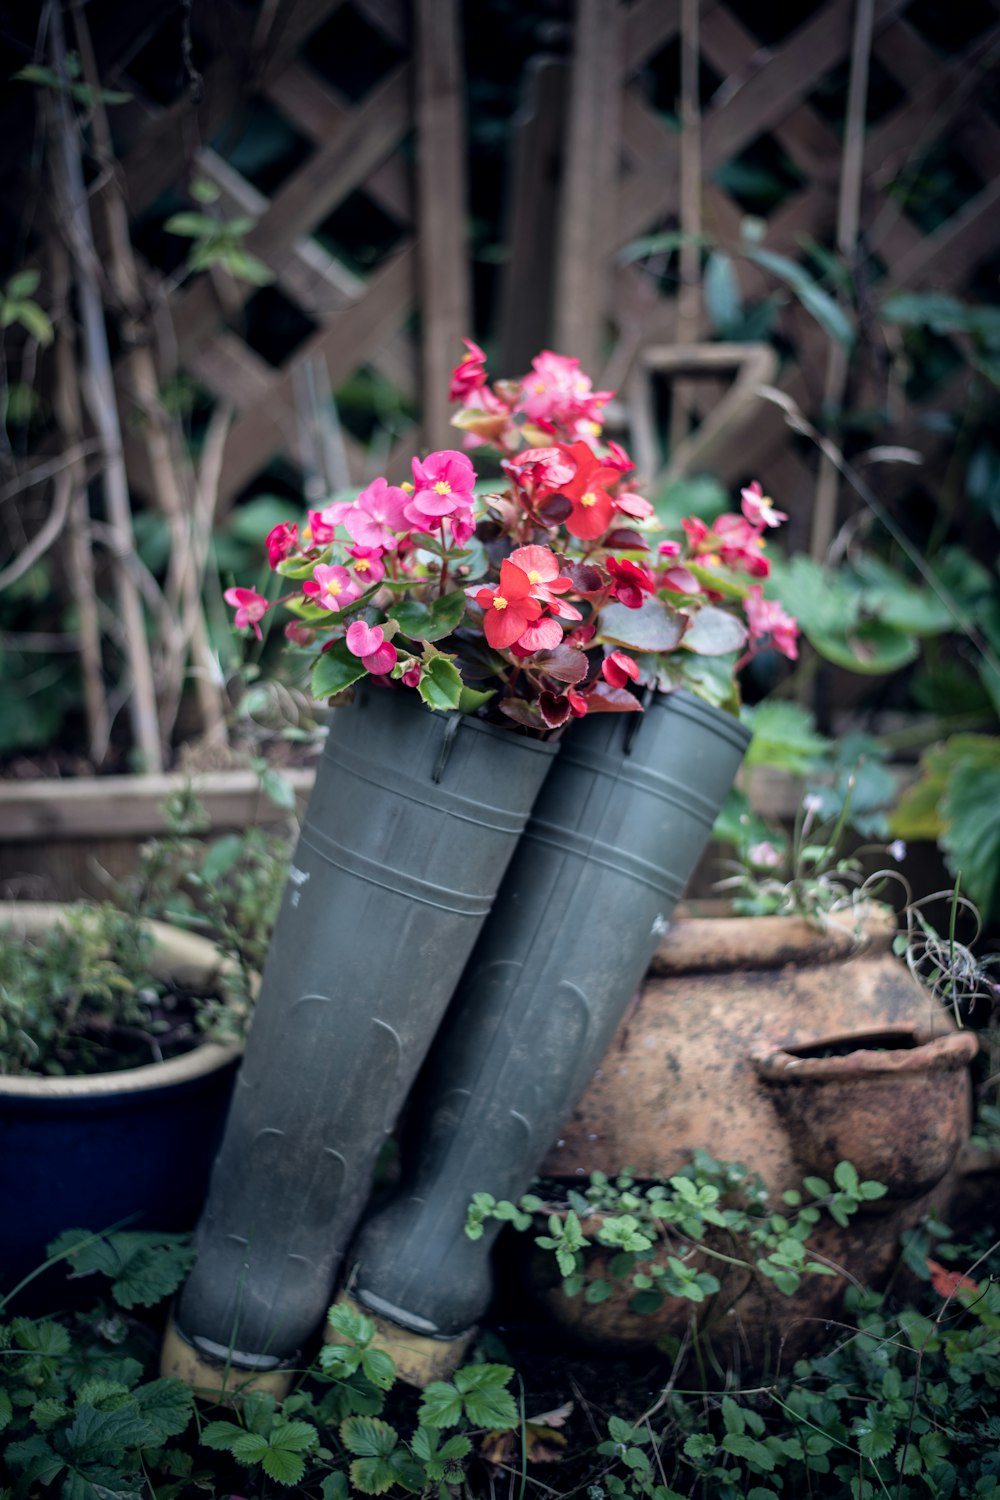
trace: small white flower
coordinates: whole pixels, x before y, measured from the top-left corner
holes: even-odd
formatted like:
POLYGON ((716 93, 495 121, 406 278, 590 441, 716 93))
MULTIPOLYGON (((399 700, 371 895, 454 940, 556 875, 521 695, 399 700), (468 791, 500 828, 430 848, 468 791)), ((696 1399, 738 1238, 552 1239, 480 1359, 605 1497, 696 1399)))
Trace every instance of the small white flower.
POLYGON ((905 841, 901 839, 895 839, 888 847, 887 853, 897 862, 901 862, 906 858, 907 848, 905 841))

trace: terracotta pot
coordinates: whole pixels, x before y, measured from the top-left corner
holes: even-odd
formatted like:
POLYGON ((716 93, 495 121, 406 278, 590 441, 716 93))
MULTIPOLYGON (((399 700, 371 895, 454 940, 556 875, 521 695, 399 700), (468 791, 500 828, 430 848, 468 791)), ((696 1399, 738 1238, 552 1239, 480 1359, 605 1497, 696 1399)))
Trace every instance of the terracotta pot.
POLYGON ((935 1186, 952 1166, 968 1134, 969 1092, 968 1066, 978 1050, 978 1038, 970 1032, 934 1036, 927 1027, 897 1026, 864 1035, 833 1037, 818 1044, 781 1049, 757 1060, 757 1070, 797 1146, 797 1157, 815 1173, 830 1180, 838 1161, 851 1161, 863 1179, 874 1179, 890 1186, 888 1195, 867 1205, 882 1212, 900 1202, 917 1198, 935 1186))
MULTIPOLYGON (((856 1219, 844 1230, 828 1221, 812 1243, 843 1271, 835 1277, 810 1277, 791 1301, 758 1282, 721 1319, 705 1308, 718 1326, 737 1330, 745 1361, 766 1364, 765 1344, 776 1349, 794 1320, 832 1317, 850 1277, 876 1285, 896 1261, 899 1233, 917 1222, 926 1205, 928 1188, 942 1175, 969 1134, 971 1103, 966 1063, 976 1047, 973 1037, 957 1036, 954 1024, 890 952, 896 921, 890 909, 875 906, 839 915, 824 929, 796 918, 680 917, 662 940, 643 988, 615 1035, 602 1063, 539 1171, 542 1176, 577 1180, 598 1169, 612 1175, 627 1165, 638 1178, 671 1177, 699 1146, 721 1160, 742 1162, 760 1174, 775 1204, 810 1172, 830 1178, 837 1160, 854 1158, 861 1174, 888 1183, 891 1203, 881 1215, 856 1219), (819 1108, 813 1105, 809 1129, 800 1121, 808 1096, 834 1097, 790 1082, 808 1059, 784 1067, 780 1084, 762 1076, 761 1059, 789 1056, 832 1043, 870 1053, 864 1039, 902 1034, 919 1044, 878 1054, 882 1074, 836 1058, 841 1104, 831 1109, 835 1132, 824 1134, 819 1108), (911 1100, 916 1118, 891 1103, 875 1125, 866 1114, 852 1135, 847 1117, 852 1094, 867 1102, 889 1092, 890 1083, 911 1100), (923 1143, 911 1153, 911 1136, 919 1129, 923 1143)), ((798 1321, 786 1351, 791 1358, 822 1324, 798 1321)), ((823 1059, 812 1058, 803 1080, 823 1059)))

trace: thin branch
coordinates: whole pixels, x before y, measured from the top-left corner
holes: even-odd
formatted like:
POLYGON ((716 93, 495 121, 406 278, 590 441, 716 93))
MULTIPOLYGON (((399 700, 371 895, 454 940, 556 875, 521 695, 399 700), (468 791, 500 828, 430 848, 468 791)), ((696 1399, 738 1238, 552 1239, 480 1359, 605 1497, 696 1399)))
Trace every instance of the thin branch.
MULTIPOLYGON (((131 508, 102 302, 95 265, 97 261, 80 156, 78 130, 65 91, 57 91, 53 100, 64 213, 64 225, 75 267, 85 361, 84 393, 101 445, 103 460, 102 484, 108 517, 116 535, 116 553, 122 560, 134 551, 131 508)), ((132 688, 128 706, 137 749, 147 769, 160 771, 163 766, 153 671, 138 590, 125 565, 115 569, 118 602, 127 643, 132 688)), ((61 78, 67 78, 65 39, 60 5, 52 7, 52 55, 54 68, 61 78)))
MULTIPOLYGON (((701 267, 702 183, 701 124, 699 90, 699 40, 700 0, 681 0, 681 64, 680 221, 683 238, 679 251, 679 283, 675 342, 679 345, 693 344, 698 337, 701 314, 701 267)), ((674 382, 670 429, 671 455, 687 435, 688 417, 693 395, 692 387, 681 382, 674 382)))
POLYGON ((96 439, 89 439, 78 443, 62 451, 58 457, 41 463, 26 471, 0 489, 0 503, 16 498, 32 488, 45 482, 78 463, 81 459, 101 452, 101 443, 96 439))
POLYGON ((12 585, 27 572, 45 554, 58 538, 65 527, 73 494, 72 477, 65 471, 58 476, 55 485, 55 497, 51 512, 43 525, 13 562, 0 572, 0 592, 12 585))

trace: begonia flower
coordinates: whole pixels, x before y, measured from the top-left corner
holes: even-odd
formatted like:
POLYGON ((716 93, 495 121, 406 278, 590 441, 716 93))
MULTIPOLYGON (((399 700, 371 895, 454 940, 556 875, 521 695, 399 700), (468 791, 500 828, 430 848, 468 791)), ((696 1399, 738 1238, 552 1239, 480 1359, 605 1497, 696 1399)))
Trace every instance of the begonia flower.
POLYGON ((610 557, 606 561, 606 565, 615 582, 614 597, 628 608, 637 609, 641 607, 643 600, 643 595, 654 591, 654 582, 646 570, 629 560, 610 557))
POLYGON ((590 377, 581 371, 578 359, 561 355, 545 350, 533 359, 530 373, 524 380, 518 409, 533 423, 545 423, 568 432, 576 432, 579 423, 587 423, 599 432, 603 417, 603 409, 614 393, 607 391, 594 391, 590 377))
POLYGON ((316 631, 300 621, 293 620, 288 622, 284 627, 284 636, 290 641, 299 646, 308 647, 315 643, 316 631))
POLYGON ((565 524, 568 532, 577 539, 590 540, 598 538, 608 529, 614 514, 614 501, 606 486, 617 481, 617 471, 604 465, 583 441, 579 441, 564 450, 575 463, 576 471, 572 480, 562 486, 559 492, 571 501, 573 509, 565 524))
POLYGON ((406 687, 414 688, 418 686, 422 675, 422 666, 420 662, 414 661, 401 675, 401 680, 406 687))
POLYGON ((278 563, 290 555, 298 547, 298 529, 295 522, 287 522, 276 525, 266 536, 266 546, 269 564, 272 570, 276 568, 278 563))
POLYGON ((251 588, 233 587, 224 592, 223 599, 235 609, 234 623, 236 628, 241 629, 251 626, 258 640, 263 639, 259 623, 270 607, 268 601, 255 590, 251 588))
POLYGON ((486 353, 470 339, 463 338, 467 353, 452 372, 449 394, 449 401, 464 401, 467 396, 484 385, 486 381, 485 367, 486 353))
POLYGON ((526 574, 507 558, 501 562, 499 585, 495 588, 482 587, 475 591, 474 597, 484 612, 484 631, 488 644, 495 650, 505 650, 521 637, 527 627, 541 615, 541 606, 531 593, 532 586, 526 574))
POLYGON ((753 526, 762 528, 769 527, 776 527, 788 519, 788 515, 775 509, 773 501, 764 495, 760 484, 756 480, 751 485, 741 490, 741 507, 743 515, 753 526))
POLYGON ((405 508, 409 499, 404 489, 389 485, 384 477, 374 479, 358 496, 354 504, 346 512, 343 518, 344 527, 358 546, 368 549, 379 548, 390 551, 396 547, 398 540, 396 533, 406 531, 405 508))
POLYGON ((345 635, 345 642, 350 652, 361 659, 367 670, 374 675, 381 675, 389 672, 396 663, 398 655, 395 647, 385 639, 383 630, 379 627, 370 627, 363 620, 355 620, 348 628, 345 635))
POLYGON ((539 651, 551 651, 561 644, 563 637, 563 630, 556 620, 549 617, 544 617, 528 625, 524 631, 511 648, 516 654, 523 656, 532 655, 539 651))
POLYGON ((624 688, 628 682, 637 680, 639 673, 638 664, 626 652, 619 650, 614 650, 604 660, 601 667, 602 675, 612 688, 624 688))
POLYGON ((430 454, 422 461, 414 457, 411 465, 414 484, 413 504, 424 514, 438 517, 448 515, 460 506, 472 508, 476 473, 467 456, 455 450, 442 450, 430 454))
POLYGON ((778 601, 763 599, 761 585, 753 585, 745 601, 745 611, 750 633, 751 648, 758 649, 764 645, 769 645, 792 660, 797 660, 799 627, 795 619, 786 612, 778 601))
POLYGON ((386 569, 380 548, 367 549, 356 547, 351 549, 350 555, 354 560, 352 570, 364 591, 384 578, 386 569))
POLYGON ((317 564, 311 578, 303 583, 303 592, 321 606, 333 612, 338 612, 358 599, 363 590, 357 578, 346 568, 340 565, 317 564))
POLYGON ((335 527, 341 523, 347 513, 352 507, 353 502, 333 502, 319 511, 310 510, 308 514, 308 531, 313 545, 324 546, 328 544, 334 539, 335 527))

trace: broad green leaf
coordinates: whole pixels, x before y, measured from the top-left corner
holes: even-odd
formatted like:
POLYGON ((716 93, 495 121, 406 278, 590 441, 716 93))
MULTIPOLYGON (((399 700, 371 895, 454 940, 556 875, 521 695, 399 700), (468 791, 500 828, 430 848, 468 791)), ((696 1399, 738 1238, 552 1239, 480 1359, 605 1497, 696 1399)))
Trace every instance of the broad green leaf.
POLYGON ((459 713, 472 713, 481 706, 496 696, 496 690, 484 691, 475 690, 463 684, 460 695, 458 706, 459 713))
POLYGON ((802 266, 786 257, 765 249, 744 248, 743 253, 757 265, 777 276, 791 289, 804 308, 830 337, 848 347, 854 343, 854 329, 840 306, 813 278, 802 266))
POLYGON ((746 1432, 746 1418, 743 1411, 735 1401, 730 1396, 724 1396, 722 1402, 722 1415, 726 1433, 730 1434, 741 1435, 746 1432))
POLYGON ((10 277, 5 288, 5 295, 11 299, 18 300, 31 297, 37 289, 40 283, 40 271, 33 269, 27 269, 16 273, 10 277))
POLYGON ((194 1411, 194 1400, 192 1390, 179 1379, 164 1377, 138 1386, 132 1393, 140 1415, 148 1425, 149 1436, 143 1441, 155 1446, 161 1446, 168 1438, 177 1436, 186 1430, 194 1411))
POLYGON ((366 1377, 377 1387, 388 1391, 394 1383, 396 1376, 396 1369, 393 1359, 386 1351, 378 1349, 365 1349, 361 1357, 361 1367, 366 1377))
POLYGON ((716 250, 707 258, 703 278, 703 293, 708 316, 715 331, 721 334, 725 333, 741 320, 743 309, 742 297, 731 257, 721 250, 716 250))
POLYGON ((397 1472, 385 1457, 366 1457, 353 1460, 350 1465, 350 1478, 354 1489, 364 1494, 372 1494, 377 1495, 385 1493, 397 1484, 397 1472))
POLYGON ((416 601, 404 601, 393 609, 392 618, 396 619, 403 634, 412 640, 422 640, 432 642, 452 633, 464 616, 467 602, 464 592, 456 591, 435 600, 428 606, 416 601))
POLYGON ((961 759, 950 771, 940 809, 946 825, 940 841, 952 874, 961 876, 963 889, 977 905, 986 921, 992 919, 1000 909, 1000 737, 996 741, 996 764, 979 765, 961 759))
POLYGON ((239 1436, 233 1439, 229 1445, 229 1450, 237 1461, 244 1464, 260 1463, 269 1449, 268 1439, 261 1434, 253 1432, 243 1431, 239 1436))
POLYGON ((457 1370, 453 1382, 461 1394, 467 1418, 475 1425, 500 1430, 518 1425, 519 1416, 516 1404, 506 1387, 514 1373, 512 1367, 492 1364, 480 1364, 457 1370))
POLYGON ((682 648, 701 656, 722 656, 739 650, 747 641, 747 630, 744 624, 733 615, 715 605, 704 605, 697 609, 681 642, 682 648))
POLYGON ((750 1464, 765 1472, 771 1472, 775 1467, 775 1458, 765 1444, 751 1437, 734 1433, 727 1433, 722 1442, 722 1448, 735 1456, 746 1459, 750 1464))
POLYGON ((312 697, 318 701, 323 701, 343 691, 366 674, 366 669, 359 657, 350 652, 343 639, 337 641, 320 655, 313 669, 310 689, 312 697))
POLYGON ((140 1446, 146 1437, 147 1426, 133 1406, 108 1412, 99 1411, 88 1403, 80 1403, 74 1420, 61 1436, 60 1445, 74 1464, 117 1462, 127 1448, 140 1446))
POLYGON ((245 1429, 231 1422, 219 1420, 208 1423, 202 1428, 199 1440, 202 1445, 214 1449, 224 1451, 231 1451, 233 1443, 238 1439, 245 1435, 245 1429))
POLYGON ((829 661, 848 670, 864 674, 881 675, 895 672, 910 664, 919 654, 918 644, 912 637, 877 619, 869 619, 852 626, 842 635, 817 631, 810 632, 808 638, 815 649, 829 661))
MULTIPOLYGON (((4 1390, 0 1390, 0 1431, 4 1430, 9 1424, 12 1419, 13 1414, 13 1410, 9 1394, 4 1390)), ((39 1402, 36 1404, 33 1413, 37 1412, 39 1402)), ((36 1416, 35 1421, 39 1420, 36 1416)))
POLYGON ((299 1485, 305 1473, 305 1462, 299 1453, 277 1447, 269 1447, 260 1460, 262 1469, 274 1481, 285 1486, 299 1485))
POLYGON ((433 709, 441 711, 457 710, 459 706, 463 687, 462 679, 452 661, 443 655, 434 657, 424 665, 418 689, 421 699, 433 709))
POLYGON ((381 1419, 353 1415, 342 1422, 340 1428, 341 1439, 347 1451, 360 1457, 385 1457, 392 1453, 398 1442, 398 1435, 395 1428, 381 1419))
POLYGON ((456 1387, 451 1382, 432 1382, 425 1389, 417 1417, 421 1425, 432 1426, 440 1429, 456 1425, 461 1419, 463 1410, 461 1396, 456 1387))
POLYGON ((816 731, 814 715, 801 705, 786 700, 770 699, 754 707, 743 710, 742 719, 751 727, 753 734, 745 759, 748 765, 776 766, 793 774, 800 774, 809 770, 828 753, 831 747, 831 741, 816 731))
POLYGON ((678 645, 684 635, 687 620, 680 612, 656 598, 645 599, 640 609, 631 609, 617 602, 609 603, 601 612, 598 628, 598 638, 613 644, 644 652, 673 651, 678 645))

